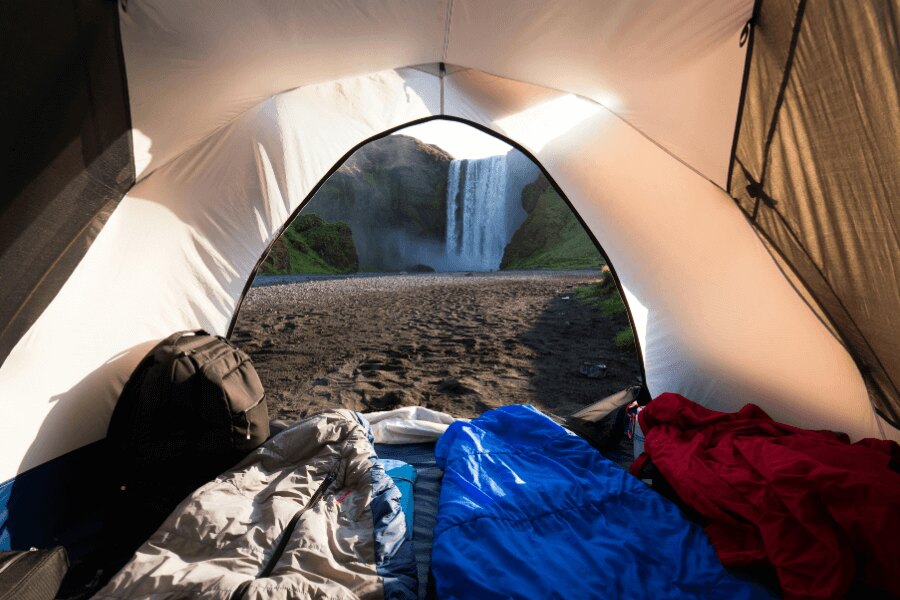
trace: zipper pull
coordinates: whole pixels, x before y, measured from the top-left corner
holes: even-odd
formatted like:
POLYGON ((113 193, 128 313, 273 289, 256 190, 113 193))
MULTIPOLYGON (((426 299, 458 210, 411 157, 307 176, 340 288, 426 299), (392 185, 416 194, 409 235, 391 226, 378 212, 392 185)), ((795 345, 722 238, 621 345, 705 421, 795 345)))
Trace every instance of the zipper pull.
POLYGON ((247 425, 247 428, 246 439, 249 440, 251 439, 251 421, 250 423, 249 417, 248 410, 245 410, 244 413, 245 420, 247 425))
POLYGON ((310 504, 314 504, 320 501, 322 497, 326 494, 331 485, 333 484, 337 477, 338 466, 336 464, 326 476, 314 494, 310 504))

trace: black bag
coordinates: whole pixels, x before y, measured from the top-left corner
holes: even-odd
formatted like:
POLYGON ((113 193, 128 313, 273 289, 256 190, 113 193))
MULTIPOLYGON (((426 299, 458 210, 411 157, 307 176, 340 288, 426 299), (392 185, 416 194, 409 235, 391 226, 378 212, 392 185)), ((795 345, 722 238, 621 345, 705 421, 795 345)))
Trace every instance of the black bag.
POLYGON ((68 569, 68 562, 65 548, 58 546, 49 550, 40 550, 33 548, 27 551, 0 551, 0 600, 53 600, 68 569))
POLYGON ((248 355, 220 337, 199 330, 174 334, 157 345, 139 364, 124 387, 111 418, 106 440, 112 466, 112 503, 109 535, 114 539, 119 563, 123 563, 159 526, 177 505, 190 493, 239 461, 269 437, 269 422, 263 387, 248 355))
POLYGON ((625 430, 626 412, 628 405, 635 401, 643 405, 650 400, 645 388, 638 386, 633 386, 609 396, 581 410, 565 419, 564 425, 581 437, 585 439, 596 449, 601 452, 607 452, 617 447, 621 441, 625 430))

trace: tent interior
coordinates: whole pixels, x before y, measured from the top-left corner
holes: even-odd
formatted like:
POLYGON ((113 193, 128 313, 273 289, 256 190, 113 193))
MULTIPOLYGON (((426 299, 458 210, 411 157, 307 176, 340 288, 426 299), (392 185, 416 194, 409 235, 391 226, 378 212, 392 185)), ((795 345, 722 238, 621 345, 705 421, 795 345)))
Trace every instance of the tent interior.
POLYGON ((565 3, 483 2, 476 0, 379 0, 215 2, 78 0, 64 6, 44 0, 5 4, 0 22, 8 52, 3 55, 5 168, 0 229, 0 402, 5 412, 0 447, 0 549, 67 544, 70 554, 91 541, 77 520, 91 503, 110 415, 131 372, 153 345, 173 332, 201 328, 227 337, 259 263, 284 227, 342 162, 364 144, 409 125, 433 119, 457 120, 501 137, 530 154, 568 201, 607 254, 631 314, 650 396, 675 391, 708 408, 732 413, 751 401, 777 420, 801 428, 846 432, 852 440, 871 438, 900 441, 900 211, 897 3, 886 0, 811 2, 804 0, 661 0, 650 3, 580 0, 565 3))

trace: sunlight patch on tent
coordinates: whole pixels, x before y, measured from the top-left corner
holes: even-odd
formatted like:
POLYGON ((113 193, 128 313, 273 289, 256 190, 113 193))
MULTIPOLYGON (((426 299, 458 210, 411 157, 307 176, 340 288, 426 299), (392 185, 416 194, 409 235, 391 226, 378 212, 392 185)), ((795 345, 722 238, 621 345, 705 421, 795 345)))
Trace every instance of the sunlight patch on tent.
POLYGON ((152 139, 141 131, 140 129, 134 128, 132 134, 136 178, 139 179, 145 174, 145 170, 150 163, 153 156, 151 152, 152 144, 152 139))
POLYGON ((537 153, 550 142, 575 128, 576 126, 594 116, 603 110, 602 106, 573 94, 567 94, 542 103, 510 116, 499 119, 496 123, 505 131, 515 131, 518 140, 537 153))

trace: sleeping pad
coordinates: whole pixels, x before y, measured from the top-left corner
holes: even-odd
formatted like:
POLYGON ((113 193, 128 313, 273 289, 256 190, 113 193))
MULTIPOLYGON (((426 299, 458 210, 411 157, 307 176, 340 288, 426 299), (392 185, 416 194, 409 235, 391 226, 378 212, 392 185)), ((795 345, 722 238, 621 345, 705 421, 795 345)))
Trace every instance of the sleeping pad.
POLYGON ((368 424, 352 410, 334 410, 309 417, 273 437, 235 466, 187 497, 136 554, 95 598, 152 598, 156 600, 182 598, 237 599, 376 598, 417 598, 416 566, 401 507, 401 494, 376 457, 368 424))
POLYGON ((586 442, 529 406, 513 405, 491 411, 470 422, 453 423, 435 446, 436 460, 444 473, 432 555, 432 570, 439 598, 714 598, 731 599, 770 597, 763 589, 732 576, 722 566, 700 527, 687 521, 676 506, 600 454, 586 442))
POLYGON ((868 438, 851 445, 846 435, 825 431, 809 431, 773 421, 762 409, 750 403, 734 414, 709 410, 679 395, 666 393, 651 401, 638 416, 645 438, 645 452, 631 468, 637 474, 648 456, 682 500, 709 521, 705 529, 725 565, 769 564, 774 567, 786 598, 845 598, 857 572, 864 583, 900 596, 900 474, 890 468, 900 458, 897 443, 868 438))

